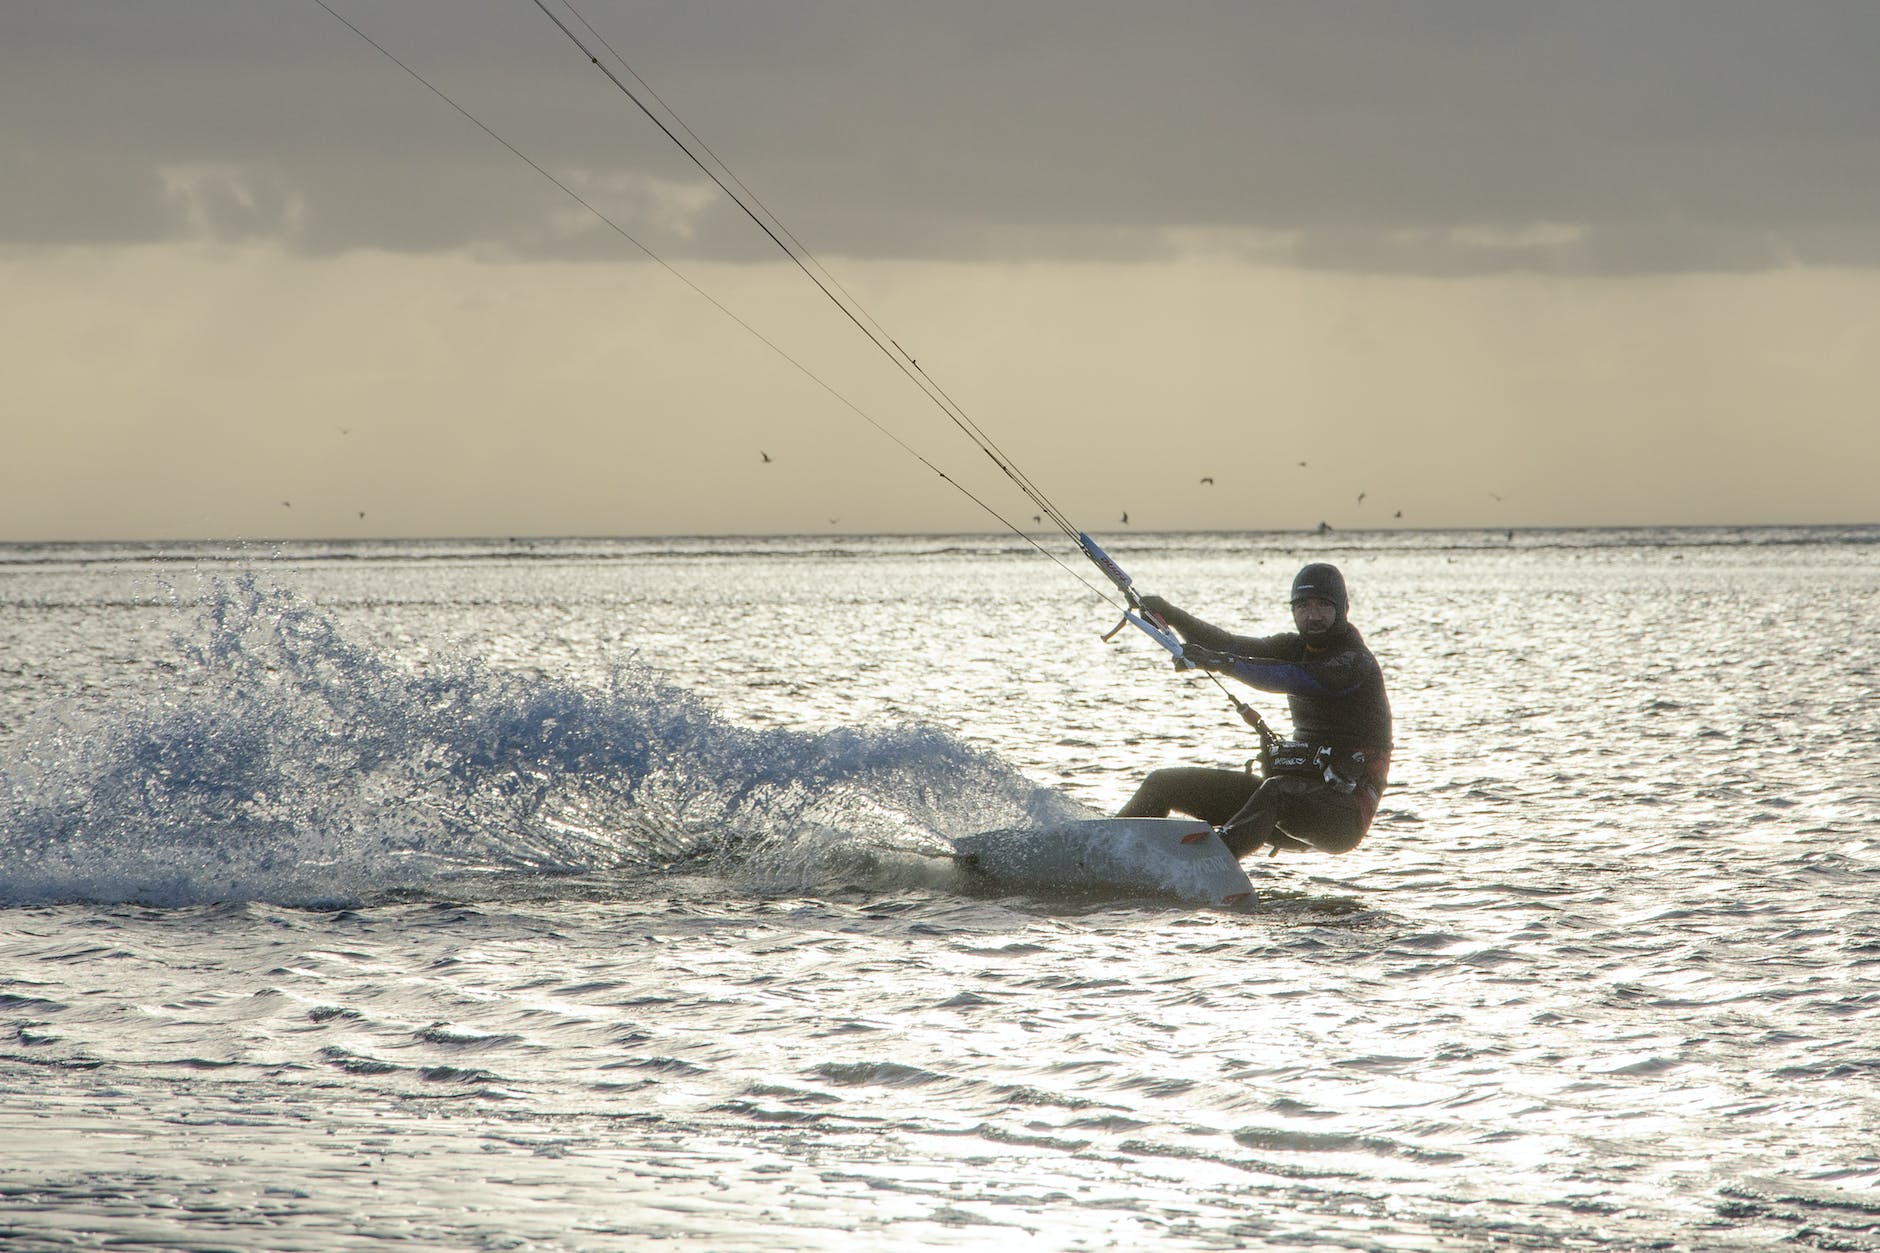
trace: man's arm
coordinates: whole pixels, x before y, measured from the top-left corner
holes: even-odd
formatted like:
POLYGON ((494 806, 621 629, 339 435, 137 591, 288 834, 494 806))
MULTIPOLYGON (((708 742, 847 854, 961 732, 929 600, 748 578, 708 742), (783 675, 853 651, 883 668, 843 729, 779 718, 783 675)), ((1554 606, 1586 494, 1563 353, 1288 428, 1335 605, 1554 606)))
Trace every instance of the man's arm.
POLYGON ((1245 640, 1253 649, 1188 649, 1183 656, 1204 670, 1214 670, 1264 692, 1283 692, 1289 696, 1349 696, 1363 687, 1377 665, 1363 649, 1342 649, 1324 658, 1310 657, 1292 661, 1277 652, 1288 640, 1288 636, 1268 636, 1263 640, 1249 636, 1230 636, 1230 640, 1245 640))
MULTIPOLYGON (((1352 695, 1364 685, 1375 665, 1369 654, 1357 649, 1344 649, 1325 657, 1295 661, 1260 654, 1248 655, 1235 648, 1192 659, 1205 668, 1217 670, 1259 690, 1309 697, 1342 697, 1352 695)), ((1267 640, 1251 640, 1255 645, 1268 645, 1284 637, 1271 637, 1267 640)))
POLYGON ((1163 620, 1182 637, 1185 643, 1192 643, 1206 650, 1244 657, 1280 658, 1284 656, 1283 647, 1288 636, 1259 637, 1233 634, 1186 612, 1160 597, 1151 596, 1142 598, 1142 607, 1163 620))

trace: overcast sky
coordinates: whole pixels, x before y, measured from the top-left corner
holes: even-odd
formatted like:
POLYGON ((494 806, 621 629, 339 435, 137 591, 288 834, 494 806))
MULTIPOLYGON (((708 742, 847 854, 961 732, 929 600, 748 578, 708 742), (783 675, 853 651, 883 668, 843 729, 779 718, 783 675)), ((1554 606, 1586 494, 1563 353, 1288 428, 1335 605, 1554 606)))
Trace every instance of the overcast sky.
MULTIPOLYGON (((1880 521, 1870 472, 1880 463, 1880 4, 1674 0, 1614 3, 894 3, 544 1, 586 39, 585 18, 1076 522, 1099 532, 1133 529, 1880 521)), ((0 539, 990 529, 998 526, 895 441, 978 489, 983 459, 529 0, 327 0, 329 5, 610 220, 591 213, 311 0, 9 0, 0 7, 0 317, 13 454, 0 463, 0 539)), ((983 490, 1003 518, 1028 525, 1034 507, 992 481, 983 490)))

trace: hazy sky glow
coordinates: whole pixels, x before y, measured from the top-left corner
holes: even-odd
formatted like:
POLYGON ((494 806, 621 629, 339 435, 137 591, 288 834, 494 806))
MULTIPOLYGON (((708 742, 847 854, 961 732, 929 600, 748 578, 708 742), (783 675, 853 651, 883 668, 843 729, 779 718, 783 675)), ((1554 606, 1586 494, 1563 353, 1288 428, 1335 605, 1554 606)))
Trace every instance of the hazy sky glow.
MULTIPOLYGON (((1101 533, 1130 529, 1879 521, 1880 159, 1880 7, 1863 3, 1219 3, 577 3, 583 15, 1075 521, 1101 533)), ((1000 526, 875 428, 884 426, 1022 525, 1034 511, 688 161, 577 53, 531 0, 328 2, 800 363, 799 369, 657 265, 308 0, 16 1, 0 9, 0 280, 10 456, 0 461, 0 539, 983 530, 1000 526)))

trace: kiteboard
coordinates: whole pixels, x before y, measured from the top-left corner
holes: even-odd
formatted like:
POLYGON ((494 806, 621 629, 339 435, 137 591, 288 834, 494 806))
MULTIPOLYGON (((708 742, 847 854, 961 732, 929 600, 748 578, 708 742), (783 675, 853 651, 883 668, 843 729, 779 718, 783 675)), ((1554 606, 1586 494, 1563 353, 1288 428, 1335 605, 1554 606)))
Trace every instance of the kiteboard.
POLYGON ((1038 828, 999 829, 953 838, 959 861, 973 873, 998 884, 1021 888, 1145 891, 1209 905, 1242 905, 1258 898, 1245 871, 1211 826, 1201 821, 1171 818, 1111 818, 1075 821, 1038 828))

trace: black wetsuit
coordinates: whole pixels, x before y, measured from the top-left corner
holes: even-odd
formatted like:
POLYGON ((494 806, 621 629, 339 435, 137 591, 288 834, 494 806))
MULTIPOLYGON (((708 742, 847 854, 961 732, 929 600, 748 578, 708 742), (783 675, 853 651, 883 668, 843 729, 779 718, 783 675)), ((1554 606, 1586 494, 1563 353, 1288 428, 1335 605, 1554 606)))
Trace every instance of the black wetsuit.
POLYGON ((1263 637, 1234 635, 1160 601, 1156 608, 1187 643, 1220 655, 1207 666, 1261 690, 1286 694, 1297 738, 1307 749, 1277 754, 1262 777, 1240 770, 1173 768, 1153 771, 1119 816, 1164 816, 1174 809, 1227 829, 1222 834, 1238 857, 1270 842, 1275 848, 1308 846, 1336 854, 1354 848, 1368 831, 1387 781, 1392 735, 1391 713, 1381 669, 1357 630, 1339 613, 1337 624, 1312 644, 1296 631, 1263 637), (1286 767, 1284 758, 1304 758, 1286 767))

